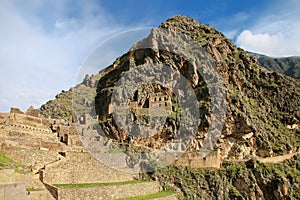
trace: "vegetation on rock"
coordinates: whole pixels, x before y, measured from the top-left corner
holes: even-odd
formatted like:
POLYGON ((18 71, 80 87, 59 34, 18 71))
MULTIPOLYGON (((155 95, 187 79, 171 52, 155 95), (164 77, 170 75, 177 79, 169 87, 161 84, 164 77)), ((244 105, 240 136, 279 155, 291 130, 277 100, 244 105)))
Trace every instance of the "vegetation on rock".
POLYGON ((164 189, 175 189, 181 191, 186 199, 300 199, 300 193, 299 187, 300 181, 300 157, 299 154, 291 159, 283 163, 269 164, 260 163, 257 161, 252 161, 252 163, 230 163, 226 164, 220 169, 193 169, 185 167, 171 166, 160 170, 156 172, 155 177, 159 179, 164 189))

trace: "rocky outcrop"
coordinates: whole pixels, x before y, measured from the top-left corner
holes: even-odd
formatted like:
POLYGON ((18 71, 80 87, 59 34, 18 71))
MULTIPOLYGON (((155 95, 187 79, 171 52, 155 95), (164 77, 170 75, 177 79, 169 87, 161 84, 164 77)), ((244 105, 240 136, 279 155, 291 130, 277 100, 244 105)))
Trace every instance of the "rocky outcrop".
POLYGON ((31 106, 26 110, 25 114, 28 115, 30 115, 35 117, 39 117, 41 113, 40 109, 34 109, 33 106, 31 106))
POLYGON ((58 95, 57 94, 54 100, 51 100, 49 101, 45 104, 41 106, 40 111, 41 109, 41 114, 47 117, 58 118, 63 118, 67 117, 72 116, 72 89, 68 90, 70 91, 66 91, 62 90, 58 95))
POLYGON ((41 115, 55 119, 68 118, 72 116, 75 121, 80 116, 76 116, 77 113, 84 113, 88 114, 94 112, 91 108, 95 107, 94 106, 94 97, 96 92, 96 88, 98 81, 101 76, 99 73, 95 75, 86 75, 82 83, 79 84, 74 87, 70 88, 68 91, 62 90, 59 94, 55 96, 55 99, 49 101, 40 107, 41 115))

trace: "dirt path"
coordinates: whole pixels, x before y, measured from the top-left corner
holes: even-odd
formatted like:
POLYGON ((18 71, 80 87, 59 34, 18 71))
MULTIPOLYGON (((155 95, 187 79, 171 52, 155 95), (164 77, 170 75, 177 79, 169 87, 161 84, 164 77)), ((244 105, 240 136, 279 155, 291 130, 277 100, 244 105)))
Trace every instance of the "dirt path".
POLYGON ((262 158, 259 157, 256 159, 264 163, 279 163, 284 161, 288 159, 291 159, 293 156, 298 154, 300 152, 296 152, 292 153, 279 156, 272 157, 262 158))

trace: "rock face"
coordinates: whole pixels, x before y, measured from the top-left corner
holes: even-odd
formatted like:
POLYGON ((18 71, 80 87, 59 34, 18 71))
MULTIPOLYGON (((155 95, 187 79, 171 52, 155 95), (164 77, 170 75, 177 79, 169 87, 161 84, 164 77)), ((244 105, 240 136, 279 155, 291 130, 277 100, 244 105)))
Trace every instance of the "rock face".
MULTIPOLYGON (((213 148, 220 149, 223 160, 241 160, 248 159, 254 156, 265 157, 283 154, 296 150, 299 146, 299 136, 296 129, 287 129, 288 125, 299 124, 300 114, 299 108, 300 104, 299 82, 274 72, 269 71, 261 67, 257 60, 241 49, 237 47, 221 33, 210 26, 201 24, 197 21, 183 16, 176 16, 161 24, 160 28, 165 30, 169 36, 184 35, 195 44, 199 45, 213 58, 226 90, 227 107, 226 112, 226 120, 219 141, 213 148)), ((170 52, 172 45, 165 36, 160 36, 155 29, 149 37, 134 45, 131 51, 116 60, 114 64, 106 69, 97 87, 96 110, 106 134, 119 142, 128 142, 136 139, 139 143, 144 140, 140 137, 135 138, 127 132, 120 131, 112 115, 110 103, 118 81, 129 71, 143 65, 166 65, 180 72, 189 82, 196 94, 199 105, 201 124, 190 148, 196 150, 204 145, 206 133, 213 120, 211 113, 211 104, 212 98, 209 94, 209 87, 207 81, 195 69, 191 62, 179 56, 177 52, 170 52), (160 48, 163 43, 169 51, 160 48), (154 48, 140 48, 146 45, 154 48)), ((169 121, 167 117, 167 123, 157 138, 152 138, 151 142, 158 143, 162 140, 172 140, 176 134, 178 120, 169 121)), ((185 47, 180 44, 173 44, 175 50, 179 48, 183 51, 185 47)), ((189 55, 187 47, 183 53, 189 55)), ((152 67, 144 70, 150 71, 152 67)))

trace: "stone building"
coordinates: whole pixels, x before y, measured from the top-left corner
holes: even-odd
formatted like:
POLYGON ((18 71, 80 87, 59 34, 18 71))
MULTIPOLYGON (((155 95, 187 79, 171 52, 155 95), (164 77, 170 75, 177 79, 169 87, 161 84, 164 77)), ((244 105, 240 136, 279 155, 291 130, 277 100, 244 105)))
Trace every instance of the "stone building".
POLYGON ((164 116, 170 114, 172 110, 172 104, 171 97, 167 95, 160 92, 161 93, 156 93, 155 95, 142 93, 138 90, 137 90, 134 95, 133 99, 129 103, 129 108, 134 111, 137 115, 156 116, 164 116))

